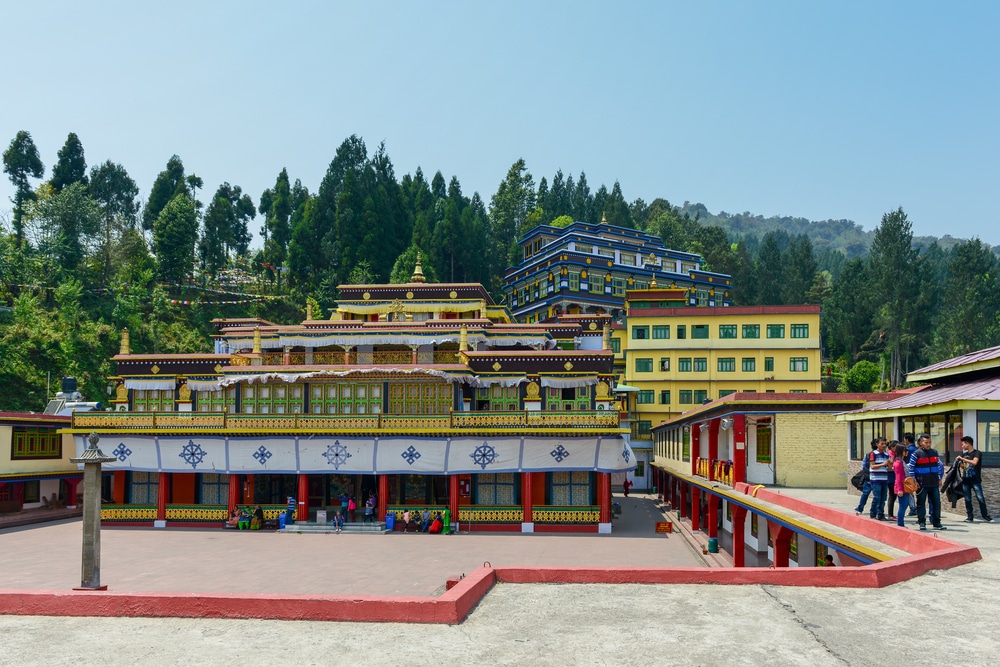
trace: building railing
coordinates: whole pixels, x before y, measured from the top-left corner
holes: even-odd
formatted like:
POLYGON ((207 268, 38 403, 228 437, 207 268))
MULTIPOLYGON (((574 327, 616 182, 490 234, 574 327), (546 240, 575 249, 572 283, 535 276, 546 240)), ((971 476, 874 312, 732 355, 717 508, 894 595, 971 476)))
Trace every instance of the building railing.
POLYGON ((488 429, 567 429, 571 430, 616 429, 620 427, 619 414, 615 411, 581 411, 571 412, 512 411, 508 412, 457 412, 444 415, 415 415, 381 414, 372 415, 246 414, 183 412, 123 412, 81 413, 73 415, 72 429, 181 430, 201 429, 212 430, 232 429, 237 430, 413 430, 438 431, 488 429))
POLYGON ((637 423, 631 423, 631 440, 648 441, 652 441, 652 433, 647 426, 637 423))
POLYGON ((732 461, 720 460, 711 460, 699 457, 695 462, 695 475, 708 479, 721 482, 732 486, 734 478, 734 466, 732 461))

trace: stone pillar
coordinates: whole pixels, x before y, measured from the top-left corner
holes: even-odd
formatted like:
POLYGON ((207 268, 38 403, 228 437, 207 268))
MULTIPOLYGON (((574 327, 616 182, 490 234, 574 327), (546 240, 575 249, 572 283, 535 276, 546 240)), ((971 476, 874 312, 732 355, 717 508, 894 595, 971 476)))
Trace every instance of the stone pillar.
POLYGON ((732 515, 733 557, 734 567, 745 567, 745 529, 747 512, 747 508, 733 504, 732 507, 732 515))
POLYGON ((695 486, 691 486, 691 528, 692 532, 696 532, 700 530, 700 522, 701 518, 700 507, 700 489, 695 486))
POLYGON ((166 507, 170 500, 170 491, 171 473, 160 472, 158 475, 157 508, 156 519, 154 522, 154 527, 159 528, 166 528, 166 507))
POLYGON ((521 475, 522 511, 522 533, 534 533, 533 512, 533 473, 524 471, 521 475))
POLYGON ((389 476, 381 473, 378 477, 377 508, 379 521, 384 523, 386 515, 386 508, 389 501, 389 476))
POLYGON ((606 472, 600 472, 597 474, 598 486, 598 500, 600 508, 598 532, 609 534, 612 532, 611 516, 611 474, 606 472))
POLYGON ((71 462, 84 464, 84 494, 81 586, 75 590, 106 590, 107 586, 102 586, 100 582, 100 562, 101 548, 100 537, 101 481, 101 464, 115 461, 117 457, 104 455, 98 447, 99 435, 94 431, 88 436, 89 446, 78 458, 70 458, 71 462))
MULTIPOLYGON (((309 476, 305 474, 298 474, 298 493, 297 500, 298 504, 297 515, 297 521, 301 522, 305 522, 309 521, 309 476)), ((347 522, 347 516, 343 518, 347 522)))

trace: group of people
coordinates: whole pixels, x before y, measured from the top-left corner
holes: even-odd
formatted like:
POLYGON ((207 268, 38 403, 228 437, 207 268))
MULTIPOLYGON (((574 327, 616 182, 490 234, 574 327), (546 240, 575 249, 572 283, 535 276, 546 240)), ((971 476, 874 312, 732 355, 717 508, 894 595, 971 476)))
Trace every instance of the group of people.
POLYGON ((854 512, 861 517, 870 495, 873 500, 868 515, 874 519, 886 521, 886 506, 890 517, 894 516, 894 506, 899 502, 895 515, 898 526, 904 526, 905 515, 916 516, 919 530, 926 530, 926 520, 929 513, 932 528, 946 531, 941 522, 941 490, 946 489, 957 499, 959 492, 964 498, 967 517, 965 522, 974 522, 972 495, 977 498, 982 519, 991 522, 982 489, 982 454, 975 448, 972 436, 964 436, 961 440, 962 451, 946 475, 943 461, 937 451, 932 448, 930 435, 922 434, 914 441, 914 434, 906 433, 903 444, 894 440, 889 442, 883 437, 874 438, 871 443, 871 450, 862 462, 862 469, 867 472, 860 501, 854 512), (907 478, 913 478, 917 490, 912 494, 905 489, 907 478))
POLYGON ((228 527, 234 527, 241 530, 245 529, 256 530, 263 528, 264 518, 263 510, 259 504, 252 511, 249 506, 242 508, 238 506, 233 509, 226 523, 228 527))
POLYGON ((419 525, 413 512, 412 514, 408 509, 403 512, 400 520, 403 532, 419 532, 435 534, 441 533, 443 529, 443 519, 440 512, 436 512, 432 515, 429 509, 425 508, 419 516, 419 525))

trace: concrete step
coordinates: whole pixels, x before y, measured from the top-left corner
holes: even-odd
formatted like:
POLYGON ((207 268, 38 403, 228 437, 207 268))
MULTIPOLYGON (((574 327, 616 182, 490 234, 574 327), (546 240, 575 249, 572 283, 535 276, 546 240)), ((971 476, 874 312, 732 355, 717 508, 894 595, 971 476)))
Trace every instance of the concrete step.
MULTIPOLYGON (((297 522, 288 526, 278 532, 295 533, 320 533, 324 534, 334 532, 335 528, 331 523, 301 522, 297 522)), ((387 531, 384 523, 369 523, 356 522, 352 523, 345 523, 342 529, 342 533, 359 533, 382 534, 386 533, 387 531)))

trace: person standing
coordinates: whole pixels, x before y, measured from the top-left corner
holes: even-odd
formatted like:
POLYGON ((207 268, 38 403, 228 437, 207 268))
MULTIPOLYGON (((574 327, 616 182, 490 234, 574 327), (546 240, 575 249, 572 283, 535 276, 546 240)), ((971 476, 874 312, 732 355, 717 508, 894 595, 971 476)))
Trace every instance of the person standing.
POLYGON ((878 438, 876 445, 877 449, 869 454, 869 468, 870 484, 873 496, 870 517, 881 521, 886 520, 885 513, 885 507, 888 490, 889 468, 892 464, 891 457, 886 449, 886 442, 885 438, 878 438))
POLYGON ((897 496, 895 492, 895 468, 896 448, 899 443, 897 440, 892 440, 887 444, 886 451, 890 458, 887 470, 888 475, 887 484, 887 506, 886 515, 890 519, 896 515, 894 510, 896 505, 897 496))
POLYGON ((373 498, 370 494, 369 497, 365 504, 364 517, 364 523, 368 523, 369 521, 374 522, 374 503, 373 498))
POLYGON ((348 521, 355 524, 356 518, 356 513, 357 505, 354 496, 350 496, 348 502, 348 521))
MULTIPOLYGON (((904 444, 906 448, 905 461, 909 461, 913 453, 916 449, 915 438, 914 434, 908 432, 903 435, 904 444)), ((908 516, 916 516, 916 495, 912 492, 909 496, 909 507, 908 516)))
POLYGON ((297 506, 297 502, 295 496, 288 496, 287 501, 286 521, 286 525, 290 525, 294 524, 294 519, 295 513, 297 506))
POLYGON ((937 451, 932 448, 930 436, 925 433, 920 435, 917 441, 917 447, 911 456, 909 463, 909 467, 919 486, 917 493, 917 514, 919 530, 926 531, 926 517, 928 506, 932 525, 935 529, 942 530, 948 529, 941 524, 941 513, 940 486, 943 475, 943 464, 937 451))
POLYGON ((859 503, 855 510, 855 514, 860 517, 865 510, 865 507, 872 490, 870 479, 870 467, 872 454, 877 448, 877 443, 882 438, 873 438, 870 444, 871 452, 862 460, 862 471, 865 473, 864 478, 864 483, 859 503))
POLYGON ((904 487, 904 480, 906 477, 906 467, 904 463, 906 452, 906 448, 904 445, 897 443, 894 448, 894 456, 893 460, 894 476, 893 491, 895 496, 898 500, 898 508, 896 517, 898 526, 905 526, 904 518, 911 499, 910 494, 906 493, 904 487))
POLYGON ((623 496, 627 498, 629 495, 629 490, 632 485, 632 482, 626 478, 623 484, 623 496))
POLYGON ((957 457, 957 461, 965 463, 965 467, 962 476, 964 498, 967 517, 964 521, 970 523, 974 522, 974 515, 972 501, 973 492, 978 502, 982 520, 992 522, 986 503, 982 488, 981 468, 982 464, 982 453, 974 447, 974 439, 970 436, 963 436, 961 440, 962 455, 957 457))

